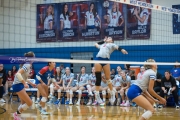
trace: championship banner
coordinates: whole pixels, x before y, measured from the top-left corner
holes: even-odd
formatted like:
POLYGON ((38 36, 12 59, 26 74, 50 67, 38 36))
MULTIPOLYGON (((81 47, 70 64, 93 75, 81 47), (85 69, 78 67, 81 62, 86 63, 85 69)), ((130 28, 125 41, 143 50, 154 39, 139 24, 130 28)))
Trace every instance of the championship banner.
POLYGON ((113 37, 114 40, 123 40, 124 38, 124 25, 125 25, 123 13, 123 4, 116 2, 115 2, 104 0, 102 3, 102 10, 103 14, 101 15, 103 15, 102 24, 102 38, 106 37, 104 36, 109 36, 113 37))
POLYGON ((60 42, 65 41, 63 42, 72 41, 77 41, 78 39, 78 34, 79 18, 80 20, 78 13, 78 6, 79 6, 78 2, 73 2, 75 3, 62 3, 57 6, 59 6, 58 13, 58 21, 57 25, 58 33, 57 41, 62 41, 60 42))
POLYGON ((37 16, 36 31, 36 41, 39 42, 52 42, 56 41, 57 34, 56 32, 57 26, 56 28, 57 24, 57 14, 58 16, 57 11, 58 11, 57 6, 58 8, 57 4, 45 4, 41 5, 37 5, 37 14, 36 18, 37 16))
POLYGON ((89 1, 85 1, 87 2, 80 2, 79 7, 79 13, 80 17, 79 22, 79 39, 80 41, 95 40, 100 40, 101 38, 101 27, 102 13, 101 2, 99 1, 93 1, 95 2, 89 1))
MULTIPOLYGON (((127 29, 126 33, 127 39, 149 39, 150 37, 150 33, 151 17, 151 9, 148 9, 143 7, 128 5, 127 6, 126 10, 127 14, 127 22, 126 29, 127 29)), ((145 1, 148 3, 151 3, 151 0, 142 0, 145 1)))

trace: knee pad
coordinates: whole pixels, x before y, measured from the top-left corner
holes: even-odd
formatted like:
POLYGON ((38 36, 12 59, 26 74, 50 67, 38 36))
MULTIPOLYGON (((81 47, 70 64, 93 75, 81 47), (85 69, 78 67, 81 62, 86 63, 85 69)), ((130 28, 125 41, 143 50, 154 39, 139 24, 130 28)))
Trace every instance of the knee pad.
POLYGON ((112 84, 112 80, 110 79, 108 80, 107 81, 108 86, 110 84, 112 84))
POLYGON ((66 92, 70 92, 72 90, 66 90, 66 92))
POLYGON ((117 92, 115 88, 112 89, 114 90, 112 91, 117 92))
POLYGON ((102 92, 102 95, 106 95, 106 91, 104 89, 102 92))
POLYGON ((44 102, 48 101, 47 100, 47 98, 46 97, 42 97, 41 101, 44 102))
POLYGON ((20 104, 18 108, 18 110, 20 110, 22 106, 22 104, 20 104))
POLYGON ((101 84, 101 72, 95 72, 96 77, 96 81, 95 85, 98 86, 102 85, 101 84))
POLYGON ((73 91, 71 90, 70 89, 69 94, 73 94, 73 91))
POLYGON ((82 90, 78 90, 78 94, 82 94, 82 90))
POLYGON ((89 85, 87 85, 88 90, 91 86, 89 85))
POLYGON ((107 93, 110 93, 110 89, 108 87, 107 93))
POLYGON ((147 120, 152 116, 152 112, 148 110, 149 111, 146 111, 143 115, 142 113, 142 117, 146 119, 147 120))
POLYGON ((50 84, 50 88, 53 88, 55 86, 52 84, 50 84))
POLYGON ((61 92, 61 89, 58 89, 57 92, 61 92))
POLYGON ((29 107, 26 103, 24 104, 20 107, 24 110, 28 109, 29 107))

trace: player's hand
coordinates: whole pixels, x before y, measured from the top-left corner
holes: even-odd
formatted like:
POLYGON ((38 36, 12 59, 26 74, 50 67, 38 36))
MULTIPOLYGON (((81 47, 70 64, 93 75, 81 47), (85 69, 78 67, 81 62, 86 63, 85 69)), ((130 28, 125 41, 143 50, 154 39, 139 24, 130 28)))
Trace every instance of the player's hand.
POLYGON ((166 105, 166 100, 163 98, 162 98, 158 101, 161 101, 159 103, 161 104, 166 105))
POLYGON ((137 15, 138 13, 137 9, 134 10, 134 15, 137 15))
POLYGON ((128 54, 129 53, 125 50, 123 49, 120 51, 124 54, 128 54))
POLYGON ((25 88, 29 88, 29 86, 26 82, 24 85, 25 88))
POLYGON ((60 89, 60 86, 58 85, 54 86, 58 89, 60 89))
POLYGON ((31 82, 31 86, 35 88, 36 86, 36 84, 32 83, 31 82))

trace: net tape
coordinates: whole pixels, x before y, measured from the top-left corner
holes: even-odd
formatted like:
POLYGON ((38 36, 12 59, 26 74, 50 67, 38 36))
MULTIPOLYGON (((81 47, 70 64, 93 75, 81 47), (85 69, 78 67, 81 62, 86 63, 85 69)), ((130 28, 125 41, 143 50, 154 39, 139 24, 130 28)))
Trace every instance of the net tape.
POLYGON ((134 0, 108 0, 110 1, 117 2, 121 3, 128 4, 132 5, 146 8, 151 9, 152 9, 165 12, 169 13, 180 14, 180 9, 178 9, 162 6, 153 4, 140 1, 134 0))

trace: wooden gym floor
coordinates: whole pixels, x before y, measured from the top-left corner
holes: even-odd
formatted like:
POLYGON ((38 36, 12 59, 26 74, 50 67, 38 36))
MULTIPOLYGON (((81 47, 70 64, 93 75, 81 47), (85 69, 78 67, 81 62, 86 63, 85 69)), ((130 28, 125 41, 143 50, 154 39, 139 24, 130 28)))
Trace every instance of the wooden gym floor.
MULTIPOLYGON (((144 112, 144 110, 138 107, 130 107, 110 106, 102 106, 104 107, 98 106, 87 106, 83 105, 79 106, 71 105, 73 106, 67 105, 60 105, 56 106, 52 104, 51 105, 47 105, 47 111, 51 114, 47 116, 40 114, 39 110, 36 109, 36 105, 34 103, 33 106, 26 111, 21 115, 22 120, 138 120, 140 115, 144 112)), ((159 109, 157 108, 155 113, 153 115, 150 120, 180 120, 180 110, 179 110, 175 108, 165 107, 166 108, 159 109)), ((0 113, 2 112, 2 108, 6 109, 6 112, 0 115, 0 120, 13 120, 13 113, 17 110, 19 103, 14 101, 12 102, 8 102, 4 104, 0 103, 0 113)))

